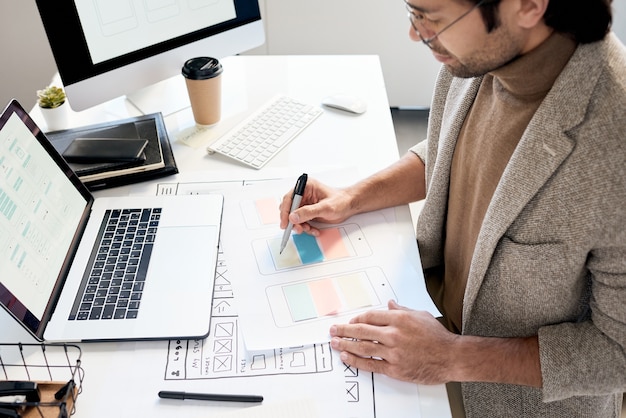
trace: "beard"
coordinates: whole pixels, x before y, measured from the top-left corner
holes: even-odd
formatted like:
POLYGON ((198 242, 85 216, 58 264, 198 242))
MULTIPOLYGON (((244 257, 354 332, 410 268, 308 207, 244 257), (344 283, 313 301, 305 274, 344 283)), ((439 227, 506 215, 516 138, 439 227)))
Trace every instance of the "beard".
POLYGON ((502 25, 501 25, 487 36, 486 40, 483 46, 466 57, 460 58, 447 51, 440 43, 433 44, 433 51, 438 54, 452 58, 451 62, 444 64, 446 68, 452 75, 462 78, 471 78, 481 76, 504 66, 513 61, 521 55, 521 39, 515 36, 502 25))

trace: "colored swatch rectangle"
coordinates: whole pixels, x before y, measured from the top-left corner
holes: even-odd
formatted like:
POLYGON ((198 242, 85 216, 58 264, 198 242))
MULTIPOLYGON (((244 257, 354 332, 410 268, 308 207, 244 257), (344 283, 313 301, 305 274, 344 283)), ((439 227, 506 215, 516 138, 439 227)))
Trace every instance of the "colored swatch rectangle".
POLYGON ((378 303, 378 301, 373 301, 367 287, 365 287, 361 276, 356 274, 348 275, 338 278, 337 283, 341 290, 341 294, 344 295, 346 305, 351 309, 355 309, 373 305, 378 303))
POLYGON ((317 314, 311 293, 310 292, 306 283, 303 283, 286 286, 283 289, 284 295, 288 302, 289 309, 293 319, 296 322, 316 318, 317 314))
POLYGON ((294 234, 292 237, 299 254, 301 260, 303 264, 307 264, 319 262, 324 260, 324 256, 320 247, 319 246, 315 237, 305 233, 300 234, 294 234))
POLYGON ((374 293, 366 273, 359 272, 338 277, 319 279, 307 282, 283 286, 283 293, 293 320, 295 322, 313 319, 325 316, 334 315, 353 310, 379 304, 380 302, 374 293))
POLYGON ((274 197, 255 200, 255 204, 256 210, 259 216, 260 222, 263 225, 278 224, 280 220, 279 217, 278 203, 274 197))
POLYGON ((320 230, 320 234, 317 238, 319 244, 326 259, 336 259, 348 257, 350 255, 343 240, 340 229, 338 228, 328 228, 320 230))
POLYGON ((291 268, 295 266, 300 266, 302 263, 296 247, 292 239, 289 241, 286 246, 282 253, 280 253, 280 247, 281 239, 276 239, 274 240, 270 240, 269 243, 270 251, 272 255, 276 269, 280 269, 291 268))
POLYGON ((308 287, 316 308, 318 316, 324 316, 336 314, 341 308, 343 306, 331 279, 323 279, 321 280, 316 280, 309 282, 308 287))
POLYGON ((306 233, 298 234, 293 233, 291 237, 282 253, 280 253, 280 238, 274 238, 267 241, 269 251, 276 269, 282 269, 294 267, 331 260, 346 258, 351 256, 346 240, 348 239, 343 228, 331 228, 321 229, 319 236, 315 237, 306 233))

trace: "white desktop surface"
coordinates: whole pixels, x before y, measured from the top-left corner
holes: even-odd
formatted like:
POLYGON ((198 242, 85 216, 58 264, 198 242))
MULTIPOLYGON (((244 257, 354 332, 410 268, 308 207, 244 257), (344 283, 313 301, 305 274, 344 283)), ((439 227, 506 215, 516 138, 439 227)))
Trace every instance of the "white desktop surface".
MULTIPOLYGON (((357 115, 326 108, 324 113, 260 171, 234 163, 219 155, 207 155, 202 148, 189 147, 177 141, 178 134, 195 126, 190 108, 164 116, 177 163, 181 172, 207 171, 221 178, 265 178, 268 172, 279 170, 291 173, 353 167, 358 170, 357 176, 369 174, 387 166, 398 158, 396 141, 379 60, 377 56, 236 56, 221 60, 224 70, 222 77, 222 120, 205 133, 206 144, 233 126, 277 94, 284 94, 307 103, 319 105, 324 97, 337 93, 353 95, 364 99, 369 107, 366 113, 357 115)), ((118 99, 82 112, 71 112, 68 128, 140 115, 139 111, 128 101, 118 99)), ((188 103, 183 76, 174 78, 179 86, 178 91, 188 103)), ((44 130, 46 126, 36 105, 31 114, 44 130)))
MULTIPOLYGON (((178 178, 194 177, 206 181, 246 180, 295 177, 303 172, 316 173, 349 170, 359 179, 389 165, 399 157, 379 59, 375 56, 238 56, 224 59, 222 117, 219 123, 205 132, 203 140, 196 139, 193 146, 184 145, 177 138, 194 128, 190 107, 166 116, 165 120, 180 174, 166 178, 168 182, 176 182, 178 178), (323 97, 337 93, 351 94, 364 99, 369 108, 362 116, 325 108, 323 114, 261 170, 254 170, 217 155, 208 155, 204 149, 210 139, 229 129, 276 94, 283 94, 311 104, 319 104, 323 97)), ((145 393, 141 388, 141 379, 131 377, 141 371, 124 357, 124 350, 157 349, 163 345, 153 342, 128 342, 124 343, 80 344, 83 351, 82 364, 86 374, 82 394, 78 397, 76 417, 103 417, 112 409, 101 405, 113 403, 119 405, 119 416, 167 416, 172 413, 184 413, 184 409, 168 409, 160 405, 155 393, 145 393), (119 381, 113 381, 109 375, 100 380, 99 371, 110 369, 119 370, 119 381)), ((121 98, 79 113, 71 112, 67 128, 136 116, 140 114, 127 100, 121 98)), ((445 385, 433 386, 417 386, 421 417, 450 417, 445 385)), ((33 342, 32 338, 3 309, 0 313, 0 342, 33 342)), ((406 234, 414 234, 408 207, 396 208, 398 221, 406 234)), ((97 195, 129 194, 149 185, 137 185, 99 191, 97 195)), ((30 114, 45 131, 45 123, 36 106, 30 114)), ((203 405, 208 416, 215 407, 209 402, 203 405)), ((176 82, 186 96, 182 75, 176 82)), ((377 417, 391 416, 378 409, 377 417)), ((334 185, 343 185, 338 178, 334 185)), ((381 375, 381 382, 389 380, 381 375)))

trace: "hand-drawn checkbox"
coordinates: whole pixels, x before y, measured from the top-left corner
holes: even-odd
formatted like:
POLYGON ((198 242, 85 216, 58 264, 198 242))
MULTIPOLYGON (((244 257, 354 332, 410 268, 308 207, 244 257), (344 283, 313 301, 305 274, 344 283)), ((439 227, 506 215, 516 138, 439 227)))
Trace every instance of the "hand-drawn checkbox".
POLYGON ((228 338, 233 337, 234 333, 234 323, 232 322, 225 322, 223 323, 217 323, 215 326, 215 330, 214 337, 217 338, 228 338))
POLYGON ((232 370, 232 356, 215 356, 214 358, 213 369, 214 372, 227 372, 232 370))
POLYGON ((222 340, 215 340, 214 343, 214 352, 217 354, 225 354, 232 353, 232 340, 230 339, 224 339, 222 340))
POLYGON ((349 366, 344 363, 344 376, 347 377, 358 377, 359 371, 357 368, 349 366))
POLYGON ((346 397, 348 402, 358 402, 359 400, 359 383, 354 381, 346 381, 346 397))

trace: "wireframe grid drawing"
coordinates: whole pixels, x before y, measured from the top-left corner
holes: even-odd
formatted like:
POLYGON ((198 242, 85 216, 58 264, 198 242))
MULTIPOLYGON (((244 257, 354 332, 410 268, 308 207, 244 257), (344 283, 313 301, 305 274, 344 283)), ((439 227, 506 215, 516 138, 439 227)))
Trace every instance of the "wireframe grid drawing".
MULTIPOLYGON (((235 298, 227 262, 227 256, 220 247, 213 300, 212 327, 209 337, 204 340, 169 340, 168 345, 168 353, 164 374, 164 380, 192 380, 249 377, 286 376, 299 374, 328 373, 333 371, 333 353, 328 343, 317 344, 257 351, 246 351, 242 339, 238 315, 234 306, 235 298)), ((353 416, 375 417, 373 382, 373 373, 362 373, 357 369, 342 364, 341 373, 344 379, 345 399, 353 416)), ((246 221, 249 228, 278 225, 278 199, 274 197, 266 197, 242 203, 243 212, 247 214, 246 221)), ((216 185, 211 183, 179 184, 163 183, 158 186, 157 194, 190 194, 215 192, 216 185)), ((329 257, 337 256, 341 250, 327 248, 329 257)), ((229 184, 226 187, 236 187, 239 185, 229 184)), ((349 278, 341 280, 348 284, 349 278)))

